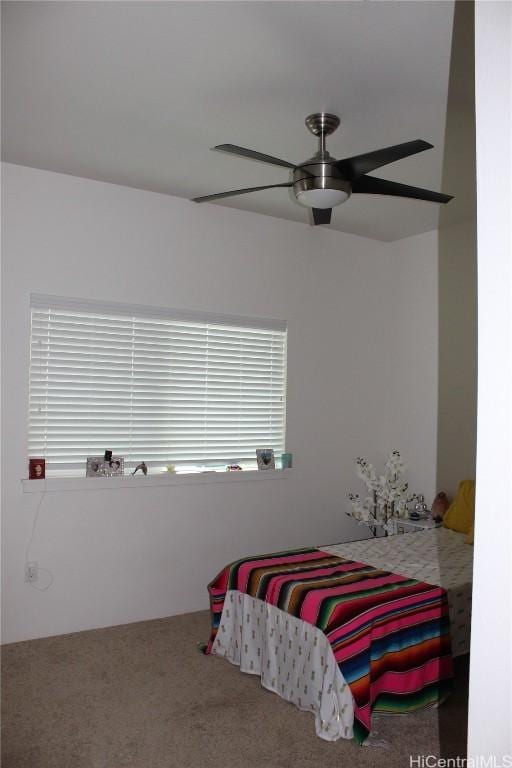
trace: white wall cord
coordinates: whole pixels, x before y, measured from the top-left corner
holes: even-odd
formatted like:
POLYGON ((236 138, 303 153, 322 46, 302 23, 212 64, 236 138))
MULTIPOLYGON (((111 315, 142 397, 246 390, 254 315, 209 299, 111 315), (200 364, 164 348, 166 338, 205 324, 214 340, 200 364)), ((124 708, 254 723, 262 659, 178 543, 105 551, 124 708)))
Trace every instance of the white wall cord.
MULTIPOLYGON (((46 484, 40 496, 32 524, 31 534, 25 550, 25 565, 29 560, 29 556, 35 535, 38 520, 42 504, 46 494, 46 484)), ((43 567, 38 566, 38 571, 48 574, 50 580, 48 584, 42 587, 33 582, 26 582, 30 587, 38 591, 43 592, 48 590, 54 582, 54 576, 51 571, 43 567)))

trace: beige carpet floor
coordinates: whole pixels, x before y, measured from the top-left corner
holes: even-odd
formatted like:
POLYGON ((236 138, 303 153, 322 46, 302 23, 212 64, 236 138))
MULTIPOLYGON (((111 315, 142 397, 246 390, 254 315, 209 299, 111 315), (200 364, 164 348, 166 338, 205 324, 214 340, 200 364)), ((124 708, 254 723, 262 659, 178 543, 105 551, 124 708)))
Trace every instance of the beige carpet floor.
POLYGON ((2 658, 2 768, 257 768, 297 768, 394 766, 410 768, 409 755, 465 756, 467 704, 467 663, 458 664, 456 692, 443 707, 407 716, 380 718, 376 726, 380 736, 388 740, 388 748, 364 748, 344 740, 328 744, 315 736, 313 715, 302 712, 261 687, 258 678, 244 674, 220 658, 206 657, 197 650, 197 643, 208 638, 209 618, 205 611, 171 618, 67 635, 4 646, 2 658))

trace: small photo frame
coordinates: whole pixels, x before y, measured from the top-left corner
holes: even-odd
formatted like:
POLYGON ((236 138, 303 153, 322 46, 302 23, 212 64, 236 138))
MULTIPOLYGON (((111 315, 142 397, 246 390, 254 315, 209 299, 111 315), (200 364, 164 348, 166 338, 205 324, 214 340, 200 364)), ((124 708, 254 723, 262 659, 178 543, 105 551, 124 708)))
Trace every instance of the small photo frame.
POLYGON ((29 458, 29 479, 45 479, 45 458, 29 458))
POLYGON ((120 476, 124 475, 124 457, 112 456, 110 461, 105 461, 104 456, 87 457, 86 470, 86 477, 107 477, 120 476))
POLYGON ((86 477, 105 477, 104 464, 105 464, 103 456, 93 456, 87 458, 86 467, 86 477))
POLYGON ((112 456, 109 462, 104 462, 105 466, 105 475, 109 477, 120 476, 124 475, 124 457, 112 456))
POLYGON ((261 448, 256 450, 257 465, 259 470, 275 469, 275 463, 274 450, 270 448, 261 448))

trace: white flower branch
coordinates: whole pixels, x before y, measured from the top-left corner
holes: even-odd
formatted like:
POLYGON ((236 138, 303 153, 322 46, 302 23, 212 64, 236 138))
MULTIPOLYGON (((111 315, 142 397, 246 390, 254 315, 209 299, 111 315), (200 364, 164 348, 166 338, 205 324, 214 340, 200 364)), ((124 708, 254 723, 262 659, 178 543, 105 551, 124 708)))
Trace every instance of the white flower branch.
POLYGON ((392 524, 389 519, 396 516, 407 517, 408 513, 408 505, 417 498, 417 494, 408 494, 408 483, 404 481, 405 466, 403 462, 399 451, 393 450, 385 463, 384 474, 378 476, 373 465, 360 456, 356 460, 356 471, 359 478, 363 481, 369 494, 362 501, 359 494, 348 493, 348 497, 353 511, 347 513, 360 523, 368 525, 374 529, 378 527, 384 528, 386 534, 392 532, 392 524))

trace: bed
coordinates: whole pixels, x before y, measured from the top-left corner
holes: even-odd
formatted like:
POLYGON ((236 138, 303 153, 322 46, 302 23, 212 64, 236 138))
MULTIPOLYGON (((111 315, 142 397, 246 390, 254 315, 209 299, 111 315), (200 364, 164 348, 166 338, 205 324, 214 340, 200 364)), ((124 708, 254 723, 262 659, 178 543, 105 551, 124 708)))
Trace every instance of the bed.
POLYGON ((209 585, 212 616, 212 632, 206 652, 225 658, 246 673, 260 675, 262 685, 298 707, 314 713, 316 734, 327 741, 353 738, 363 744, 371 732, 372 713, 399 713, 439 704, 449 693, 452 676, 452 658, 469 652, 473 548, 466 543, 465 536, 443 527, 409 534, 318 547, 247 558, 228 565, 209 585))

